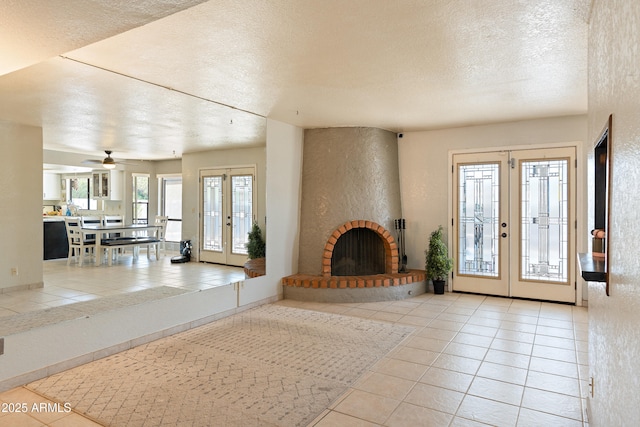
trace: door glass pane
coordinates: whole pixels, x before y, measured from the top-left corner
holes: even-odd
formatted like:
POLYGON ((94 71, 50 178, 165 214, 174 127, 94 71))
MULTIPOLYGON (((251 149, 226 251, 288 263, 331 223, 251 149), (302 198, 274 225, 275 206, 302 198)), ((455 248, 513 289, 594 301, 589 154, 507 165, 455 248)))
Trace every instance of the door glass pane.
POLYGON ((147 224, 148 222, 149 185, 149 176, 145 175, 134 175, 133 178, 134 182, 133 201, 133 217, 132 222, 135 223, 147 224))
POLYGON ((101 197, 100 190, 100 182, 101 184, 100 178, 100 174, 96 173, 97 174, 93 174, 93 180, 92 185, 93 193, 93 197, 97 197, 95 198, 101 197))
POLYGON ((205 250, 218 251, 222 251, 223 247, 222 226, 223 228, 222 201, 222 176, 207 176, 203 178, 203 241, 202 248, 205 250))
POLYGON ((535 280, 561 282, 567 282, 568 270, 568 159, 556 159, 552 160, 521 161, 521 258, 520 279, 525 280, 535 280))
POLYGON ((163 209, 163 215, 169 216, 169 220, 167 224, 165 238, 168 241, 180 241, 181 239, 182 196, 182 178, 163 178, 164 192, 163 200, 164 204, 163 209))
POLYGON ((245 245, 248 241, 248 234, 251 230, 253 218, 252 205, 253 175, 238 175, 232 177, 231 186, 232 184, 232 222, 233 226, 232 233, 232 252, 236 254, 241 254, 245 255, 248 253, 245 245))
POLYGON ((499 210, 500 205, 499 194, 499 164, 495 163, 489 164, 477 164, 459 165, 458 212, 458 273, 465 275, 477 275, 487 277, 499 277, 499 210))
POLYGON ((101 197, 109 197, 109 174, 104 172, 101 176, 101 197))

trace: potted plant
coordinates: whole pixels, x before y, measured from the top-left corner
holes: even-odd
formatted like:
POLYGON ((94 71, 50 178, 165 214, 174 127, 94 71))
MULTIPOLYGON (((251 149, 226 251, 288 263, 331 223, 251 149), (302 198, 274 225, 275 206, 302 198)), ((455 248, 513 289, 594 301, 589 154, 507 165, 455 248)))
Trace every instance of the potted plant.
POLYGON ((251 231, 248 235, 248 242, 246 245, 247 250, 249 259, 265 258, 266 249, 266 244, 262 236, 261 230, 257 222, 254 222, 251 231))
POLYGON ((453 267, 453 259, 449 258, 447 247, 443 240, 442 233, 443 229, 441 225, 439 228, 431 233, 428 249, 425 251, 426 255, 426 275, 428 280, 432 280, 435 294, 444 294, 445 279, 453 267))

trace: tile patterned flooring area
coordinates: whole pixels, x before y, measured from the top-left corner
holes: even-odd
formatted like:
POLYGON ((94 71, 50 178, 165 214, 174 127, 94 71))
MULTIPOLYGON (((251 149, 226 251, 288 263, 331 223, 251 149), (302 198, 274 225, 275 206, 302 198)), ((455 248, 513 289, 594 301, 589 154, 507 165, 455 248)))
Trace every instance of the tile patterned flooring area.
MULTIPOLYGON (((345 393, 325 410, 311 425, 316 427, 343 426, 469 426, 497 425, 502 426, 587 426, 586 401, 588 390, 588 316, 586 308, 543 302, 448 293, 444 295, 425 294, 407 300, 371 303, 327 304, 282 300, 279 305, 412 326, 416 330, 397 347, 376 363, 345 393)), ((235 274, 243 270, 202 264, 171 265, 167 256, 159 261, 133 260, 124 257, 112 267, 66 265, 64 261, 45 262, 45 289, 0 294, 0 316, 143 289, 152 286, 171 286, 200 289, 239 280, 235 274)), ((0 412, 0 425, 27 426, 97 426, 95 422, 65 408, 47 411, 20 413, 0 412)), ((57 409, 54 403, 22 387, 0 393, 0 404, 8 410, 10 404, 49 405, 49 409, 57 409)))
POLYGON ((316 420, 315 427, 342 426, 569 426, 587 426, 586 401, 588 390, 588 317, 586 308, 542 302, 449 293, 444 295, 425 294, 405 301, 377 303, 328 305, 313 303, 302 303, 284 300, 281 304, 416 326, 416 332, 377 364, 348 392, 316 420))
POLYGON ((153 257, 150 261, 143 253, 135 260, 130 253, 119 257, 113 266, 102 265, 97 267, 89 261, 80 266, 72 262, 68 267, 65 259, 43 261, 44 287, 39 289, 14 291, 0 294, 0 318, 7 316, 102 298, 156 287, 167 286, 191 290, 205 289, 244 280, 245 276, 242 268, 193 263, 171 264, 170 259, 175 253, 168 253, 157 261, 153 257))

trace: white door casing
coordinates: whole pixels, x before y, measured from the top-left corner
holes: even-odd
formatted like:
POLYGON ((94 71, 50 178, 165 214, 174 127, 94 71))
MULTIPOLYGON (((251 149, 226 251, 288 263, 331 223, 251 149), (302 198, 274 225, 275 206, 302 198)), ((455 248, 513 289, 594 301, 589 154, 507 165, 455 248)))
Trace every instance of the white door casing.
POLYGON ((575 147, 455 154, 453 158, 453 256, 455 260, 453 290, 484 294, 569 302, 575 302, 575 261, 576 188, 575 147))
POLYGON ((247 241, 247 236, 255 219, 254 209, 255 203, 254 197, 255 173, 255 168, 250 167, 236 168, 204 169, 200 171, 200 192, 201 196, 200 211, 200 248, 199 257, 200 261, 239 266, 243 266, 247 259, 247 251, 245 245, 247 241))

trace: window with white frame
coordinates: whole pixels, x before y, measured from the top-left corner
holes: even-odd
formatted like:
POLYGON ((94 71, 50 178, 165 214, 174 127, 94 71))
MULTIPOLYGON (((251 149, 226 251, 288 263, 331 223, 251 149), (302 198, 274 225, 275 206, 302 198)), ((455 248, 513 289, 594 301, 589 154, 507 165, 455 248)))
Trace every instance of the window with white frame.
POLYGON ((133 174, 133 203, 132 222, 135 224, 148 224, 149 218, 149 175, 145 174, 133 174))
POLYGON ((91 198, 91 175, 75 175, 74 177, 65 177, 65 188, 67 188, 66 201, 71 205, 75 206, 76 209, 82 209, 86 210, 93 209, 97 209, 97 201, 91 198))
POLYGON ((168 217, 168 221, 165 236, 165 241, 170 241, 177 242, 181 240, 182 214, 182 176, 163 176, 159 178, 160 202, 159 211, 161 215, 168 217))

